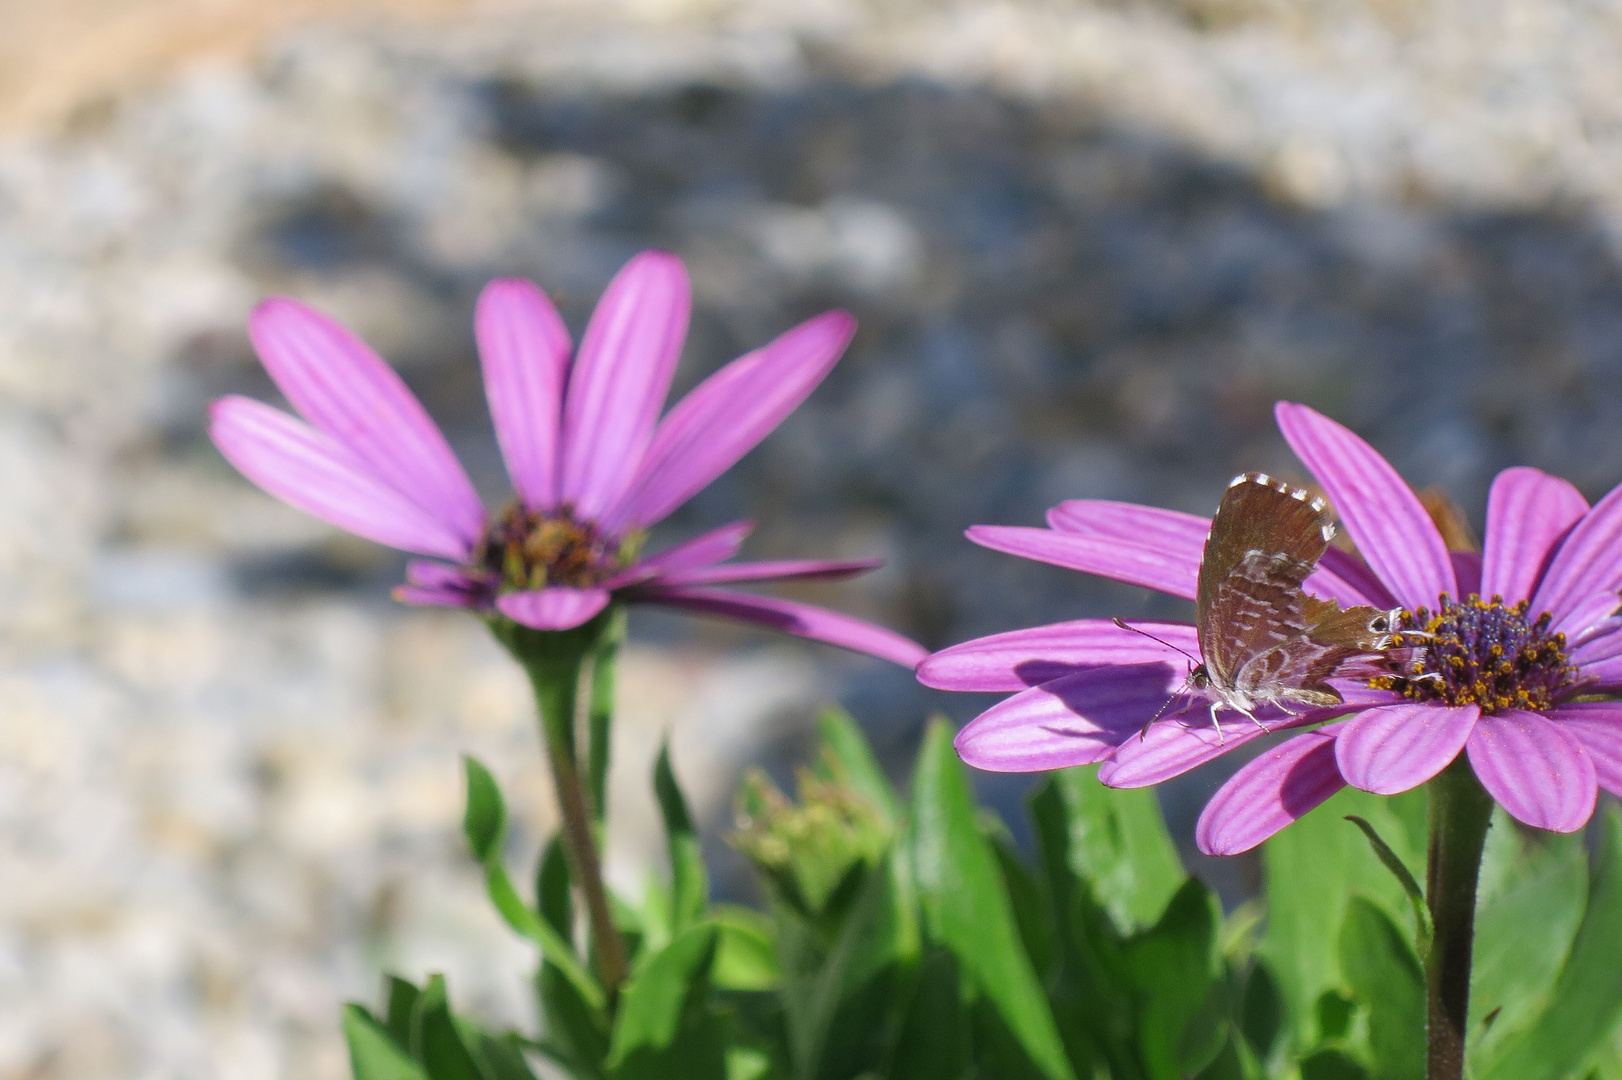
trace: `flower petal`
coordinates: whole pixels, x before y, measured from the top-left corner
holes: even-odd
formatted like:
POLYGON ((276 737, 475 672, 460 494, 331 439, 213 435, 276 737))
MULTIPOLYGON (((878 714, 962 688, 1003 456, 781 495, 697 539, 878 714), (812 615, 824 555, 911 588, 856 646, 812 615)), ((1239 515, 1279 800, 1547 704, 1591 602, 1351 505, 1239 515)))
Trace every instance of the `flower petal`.
POLYGON ((943 690, 979 692, 1018 691, 1050 681, 1079 669, 1120 664, 1166 663, 1183 679, 1190 661, 1176 650, 1180 648, 1197 657, 1199 653, 1195 628, 1187 624, 1142 621, 1131 624, 1144 632, 1125 631, 1109 620, 1077 620, 1002 633, 964 642, 934 653, 918 669, 918 679, 925 685, 943 690), (1176 647, 1171 649, 1145 635, 1153 635, 1176 647))
POLYGON ((1172 696, 1182 677, 1162 663, 1105 666, 1071 673, 1016 694, 981 714, 959 732, 954 743, 962 759, 975 768, 998 772, 1031 772, 1104 761, 1122 741, 1135 737, 1145 724, 1172 696))
POLYGON ((461 537, 467 551, 483 536, 484 511, 472 484, 437 427, 398 375, 360 339, 326 316, 296 301, 279 298, 260 303, 250 318, 249 335, 264 366, 286 398, 309 423, 343 445, 378 478, 461 537))
POLYGON ((885 659, 911 670, 929 654, 922 646, 890 630, 847 615, 811 605, 782 599, 700 587, 668 588, 653 584, 629 590, 626 595, 627 600, 671 606, 756 624, 885 659))
POLYGON ((1589 623, 1614 611, 1618 592, 1622 587, 1622 485, 1618 485, 1597 503, 1569 531, 1552 558, 1532 598, 1531 613, 1551 612, 1553 616, 1553 628, 1574 636, 1587 628, 1589 623))
POLYGON ((1455 573, 1442 537, 1415 493, 1371 446, 1348 429, 1305 406, 1281 401, 1274 409, 1282 434, 1323 488, 1363 557, 1404 607, 1435 606, 1440 593, 1458 594, 1455 573))
POLYGON ((1585 825, 1594 811, 1597 791, 1595 768, 1581 741, 1559 724, 1534 713, 1512 710, 1479 718, 1467 745, 1470 763, 1481 783, 1510 815, 1528 825, 1557 832, 1573 832, 1585 825))
POLYGON ((1252 849, 1327 800, 1347 783, 1338 771, 1335 747, 1337 730, 1342 726, 1334 724, 1297 736, 1263 752, 1229 779, 1207 804, 1198 821, 1195 836, 1198 848, 1207 855, 1235 855, 1252 849))
POLYGON ((1248 718, 1236 713, 1221 711, 1222 729, 1220 733, 1210 724, 1208 703, 1202 698, 1193 697, 1183 713, 1172 713, 1151 725, 1142 737, 1133 737, 1122 744, 1113 757, 1102 765, 1098 775, 1101 782, 1111 787, 1132 788, 1150 786, 1173 778, 1279 728, 1275 725, 1264 731, 1248 718))
POLYGON ((738 553, 744 541, 756 526, 753 521, 743 520, 728 524, 640 560, 638 565, 655 567, 662 571, 707 566, 731 558, 738 553))
POLYGON ((563 321, 542 289, 524 279, 500 279, 490 282, 481 293, 476 310, 475 327, 486 394, 497 439, 513 486, 526 506, 536 510, 551 510, 557 502, 558 447, 562 420, 562 403, 572 343, 563 321))
POLYGON ((542 589, 508 593, 498 596, 494 604, 501 613, 519 624, 538 630, 562 631, 583 625, 605 608, 610 601, 610 592, 599 588, 581 589, 553 586, 542 589))
POLYGON ((349 532, 398 549, 460 561, 468 558, 468 543, 445 522, 406 497, 378 476, 345 445, 323 432, 271 406, 239 396, 229 396, 212 403, 209 435, 224 457, 256 485, 277 498, 349 532))
POLYGON ((397 601, 415 606, 429 606, 462 609, 479 609, 485 605, 477 598, 464 591, 452 588, 408 585, 399 585, 392 590, 392 595, 397 601))
POLYGON ((660 585, 681 586, 769 580, 840 580, 878 568, 884 561, 880 559, 862 560, 777 560, 737 563, 668 571, 659 576, 660 585))
POLYGON ((666 252, 648 251, 634 257, 609 283, 588 324, 569 380, 563 412, 560 499, 572 504, 578 517, 596 522, 623 497, 642 460, 667 393, 687 328, 691 299, 686 271, 678 258, 666 252))
POLYGON ((1421 785, 1445 769, 1464 748, 1481 710, 1474 705, 1456 707, 1422 704, 1405 704, 1370 708, 1348 722, 1337 739, 1335 753, 1340 773, 1350 785, 1377 794, 1397 794, 1421 785))
POLYGON ((1080 535, 1112 537, 1143 546, 1161 547, 1199 562, 1212 519, 1192 514, 1143 505, 1103 500, 1068 500, 1051 508, 1045 516, 1049 527, 1058 531, 1080 535))
POLYGON ((1191 562, 1187 552, 1170 552, 1156 547, 1132 544, 1112 537, 1083 535, 1038 528, 978 525, 967 530, 966 535, 972 541, 985 547, 1023 557, 1154 589, 1188 599, 1195 597, 1199 561, 1197 552, 1191 562))
POLYGON ((1562 705, 1546 715, 1581 742, 1594 767, 1598 785, 1614 794, 1622 795, 1622 702, 1597 702, 1562 705))
POLYGON ((475 589, 480 582, 462 568, 426 560, 410 560, 406 567, 406 576, 409 584, 428 588, 449 588, 467 591, 475 589))
POLYGON ((1313 595, 1338 600, 1344 608, 1368 603, 1383 610, 1398 605, 1387 587, 1369 567, 1354 555, 1332 546, 1321 555, 1317 569, 1304 581, 1303 588, 1313 595))
POLYGON ((1480 591, 1483 596, 1500 595, 1511 603, 1530 597, 1559 539, 1587 512, 1588 504, 1575 487, 1566 481, 1531 467, 1517 467, 1504 470, 1495 477, 1489 494, 1483 555, 1483 569, 1480 591))
POLYGON ((818 386, 838 361, 856 330, 855 320, 843 311, 830 311, 789 330, 759 350, 737 359, 704 381, 677 404, 658 426, 625 504, 606 522, 611 529, 623 524, 644 528, 660 521, 727 470, 770 433, 818 386))

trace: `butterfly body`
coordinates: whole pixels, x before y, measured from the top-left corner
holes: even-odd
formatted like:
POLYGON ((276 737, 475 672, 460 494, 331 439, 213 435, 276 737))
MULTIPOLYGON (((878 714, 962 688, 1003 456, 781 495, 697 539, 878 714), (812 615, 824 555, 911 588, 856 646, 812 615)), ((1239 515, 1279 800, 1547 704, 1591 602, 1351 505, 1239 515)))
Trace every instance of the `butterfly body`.
POLYGON ((1322 498, 1260 473, 1246 473, 1232 481, 1215 516, 1203 551, 1196 596, 1197 635, 1203 660, 1189 675, 1184 689, 1207 697, 1219 735, 1218 708, 1240 712, 1255 720, 1255 710, 1263 706, 1320 708, 1332 706, 1344 700, 1328 680, 1345 661, 1390 648, 1402 611, 1360 606, 1342 610, 1336 601, 1311 597, 1302 587, 1335 533, 1328 506, 1322 498))

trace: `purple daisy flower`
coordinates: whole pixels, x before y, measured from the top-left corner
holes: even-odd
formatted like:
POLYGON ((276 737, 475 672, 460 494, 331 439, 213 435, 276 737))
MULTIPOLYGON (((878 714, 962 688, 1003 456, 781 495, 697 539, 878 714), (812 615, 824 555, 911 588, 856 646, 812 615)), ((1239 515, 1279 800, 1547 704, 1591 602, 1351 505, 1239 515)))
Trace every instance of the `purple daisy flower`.
MULTIPOLYGON (((1342 718, 1274 746, 1242 768, 1210 801, 1197 825, 1197 845, 1208 854, 1235 854, 1252 848, 1348 784, 1381 795, 1407 791, 1435 777, 1463 751, 1480 781, 1506 811, 1528 825, 1566 833, 1583 827, 1593 812, 1598 786, 1622 795, 1622 701, 1604 700, 1622 694, 1622 485, 1592 508, 1568 482, 1530 468, 1508 468, 1491 485, 1483 554, 1452 553, 1418 497, 1382 457, 1354 433, 1305 406, 1280 402, 1275 413, 1285 438, 1321 485, 1363 558, 1330 547, 1305 585, 1307 592, 1343 603, 1405 608, 1412 635, 1387 663, 1332 679, 1345 704, 1294 715, 1273 708, 1256 714, 1267 729, 1296 728, 1342 718)), ((1035 771, 1098 762, 1104 784, 1141 787, 1169 779, 1265 734, 1243 716, 1224 717, 1225 737, 1212 726, 1203 696, 1179 697, 1189 662, 1175 650, 1105 620, 1083 620, 995 635, 944 649, 920 665, 919 680, 944 690, 1016 692, 962 729, 956 743, 966 763, 994 771, 1035 771), (1164 719, 1142 727, 1172 699, 1164 719)), ((995 549, 1193 599, 1208 519, 1167 510, 1086 499, 1051 509, 1048 529, 975 526, 968 537, 995 549)), ((1193 625, 1144 622, 1135 625, 1198 658, 1193 625)))
POLYGON ((927 650, 892 631, 820 607, 714 587, 722 584, 772 580, 842 578, 876 567, 877 561, 794 560, 730 563, 752 526, 738 521, 652 555, 640 554, 645 533, 719 476, 770 433, 828 374, 854 333, 854 319, 838 310, 813 318, 716 372, 659 419, 689 322, 690 288, 683 264, 672 254, 654 251, 635 256, 614 278, 594 311, 577 354, 561 319, 544 292, 526 280, 491 281, 477 303, 476 333, 493 424, 517 498, 492 520, 437 426, 395 372, 356 336, 310 307, 289 299, 267 300, 252 315, 249 334, 265 368, 302 420, 257 401, 231 395, 212 404, 210 435, 222 454, 248 478, 275 497, 359 536, 440 561, 412 560, 396 598, 409 603, 472 609, 540 630, 566 630, 588 622, 613 600, 659 604, 756 623, 915 667, 927 650))

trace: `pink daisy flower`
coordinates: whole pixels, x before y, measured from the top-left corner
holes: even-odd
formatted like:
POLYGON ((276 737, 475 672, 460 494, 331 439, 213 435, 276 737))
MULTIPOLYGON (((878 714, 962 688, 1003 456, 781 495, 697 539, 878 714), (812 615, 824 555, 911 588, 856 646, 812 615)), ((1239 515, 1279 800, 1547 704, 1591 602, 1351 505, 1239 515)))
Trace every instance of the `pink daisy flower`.
POLYGON ((738 521, 652 555, 641 554, 644 534, 730 467, 775 428, 826 377, 855 332, 852 317, 838 310, 815 317, 719 370, 659 419, 689 322, 690 288, 681 260, 664 252, 645 252, 631 260, 607 286, 576 354, 563 322, 544 292, 524 279, 493 280, 477 302, 476 332, 491 418, 517 498, 492 519, 438 428, 396 373, 355 335, 310 307, 289 299, 267 300, 252 315, 249 334, 265 368, 302 420, 257 401, 231 395, 212 404, 210 436, 223 455, 247 477, 275 497, 355 534, 429 559, 411 561, 396 598, 409 603, 471 609, 541 630, 566 630, 586 623, 613 601, 658 604, 746 621, 914 666, 927 652, 899 634, 820 607, 718 588, 722 584, 772 580, 841 578, 872 569, 876 561, 791 560, 731 563, 752 525, 738 521))
MULTIPOLYGON (((1605 700, 1622 693, 1622 485, 1591 509, 1571 484, 1532 468, 1508 468, 1491 485, 1483 554, 1451 553, 1419 498, 1382 457, 1353 432, 1305 406, 1280 402, 1275 414, 1285 438, 1321 485, 1363 560, 1331 547, 1305 585, 1306 592, 1352 605, 1407 609, 1406 626, 1432 635, 1419 648, 1399 650, 1386 668, 1333 679, 1345 704, 1294 716, 1273 708, 1257 715, 1270 730, 1328 723, 1272 747, 1242 768, 1208 803, 1196 831, 1198 846, 1208 854, 1236 854, 1256 846, 1346 785, 1389 795, 1425 784, 1464 752, 1481 783, 1507 812, 1527 825, 1570 833, 1589 821, 1599 786, 1622 795, 1622 701, 1605 700)), ((1139 737, 1145 723, 1180 691, 1189 662, 1174 650, 1104 620, 1082 620, 995 635, 944 649, 920 665, 920 681, 946 690, 1016 692, 962 729, 956 745, 968 764, 994 771, 1035 771, 1098 762, 1100 780, 1117 788, 1145 786, 1172 778, 1265 734, 1242 716, 1223 717, 1224 737, 1211 724, 1203 696, 1181 697, 1139 737)), ((984 546, 1193 599, 1208 519, 1134 505, 1088 500, 1063 503, 1048 513, 1049 529, 976 526, 967 535, 984 546)), ((1141 622, 1134 624, 1198 658, 1195 628, 1186 624, 1141 622)))

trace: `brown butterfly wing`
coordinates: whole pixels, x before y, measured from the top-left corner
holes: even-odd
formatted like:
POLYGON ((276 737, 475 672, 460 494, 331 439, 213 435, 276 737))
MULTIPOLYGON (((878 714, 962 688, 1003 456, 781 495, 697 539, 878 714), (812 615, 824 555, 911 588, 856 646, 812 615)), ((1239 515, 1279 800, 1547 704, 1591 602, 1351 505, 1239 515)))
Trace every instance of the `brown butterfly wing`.
POLYGON ((1207 538, 1200 569, 1196 601, 1196 618, 1200 648, 1213 683, 1222 689, 1236 686, 1234 679, 1246 663, 1305 631, 1307 624, 1301 584, 1312 571, 1333 533, 1325 501, 1263 474, 1249 473, 1234 480, 1224 495, 1207 538))
POLYGON ((1235 676, 1235 688, 1256 699, 1288 700, 1322 708, 1342 702, 1342 695, 1326 681, 1347 661, 1354 657, 1379 652, 1389 647, 1395 626, 1395 613, 1364 605, 1342 610, 1337 602, 1299 593, 1304 630, 1247 661, 1235 676))

